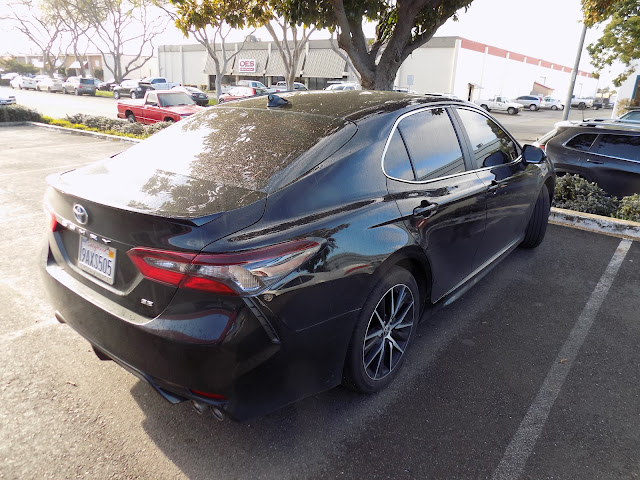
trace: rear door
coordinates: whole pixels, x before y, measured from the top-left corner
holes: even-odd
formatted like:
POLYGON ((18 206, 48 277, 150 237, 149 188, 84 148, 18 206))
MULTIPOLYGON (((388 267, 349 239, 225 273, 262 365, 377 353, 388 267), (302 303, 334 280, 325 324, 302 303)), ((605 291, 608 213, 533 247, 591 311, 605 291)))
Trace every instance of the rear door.
POLYGON ((408 113, 399 118, 393 128, 386 147, 383 162, 390 194, 396 201, 407 228, 416 239, 428 257, 432 271, 432 301, 437 300, 456 288, 470 275, 477 246, 485 227, 485 197, 486 187, 475 172, 468 171, 460 141, 453 126, 448 109, 444 108, 429 108, 408 113))
POLYGON ((148 92, 145 98, 146 98, 145 103, 142 108, 143 118, 143 123, 147 124, 154 123, 160 121, 161 114, 158 101, 159 102, 157 93, 153 92, 148 92))
POLYGON ((537 197, 539 187, 539 170, 536 166, 526 164, 521 157, 521 149, 508 133, 483 112, 465 107, 459 107, 454 110, 464 128, 463 134, 468 140, 471 151, 472 169, 485 185, 485 194, 487 221, 484 235, 478 243, 478 250, 473 262, 474 271, 482 268, 508 249, 521 241, 531 212, 531 207, 537 197))
POLYGON ((626 196, 640 193, 640 134, 600 134, 589 151, 585 153, 585 162, 591 177, 599 186, 609 193, 619 196, 626 196))

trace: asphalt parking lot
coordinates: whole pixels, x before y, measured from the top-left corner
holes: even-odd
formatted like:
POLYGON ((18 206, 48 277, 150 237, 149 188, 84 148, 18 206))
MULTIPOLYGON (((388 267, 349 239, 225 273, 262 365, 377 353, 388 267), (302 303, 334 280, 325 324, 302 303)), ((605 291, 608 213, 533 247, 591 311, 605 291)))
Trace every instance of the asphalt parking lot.
POLYGON ((538 250, 516 250, 459 300, 424 320, 401 375, 390 388, 375 396, 359 396, 340 387, 246 423, 219 422, 212 416, 198 416, 187 403, 171 407, 148 386, 112 363, 99 361, 86 342, 66 326, 57 323, 40 283, 40 252, 47 221, 41 205, 47 175, 106 157, 130 146, 126 143, 97 139, 28 126, 0 128, 0 220, 4 233, 0 239, 0 425, 0 478, 117 478, 264 479, 303 478, 412 479, 435 478, 548 479, 635 478, 640 476, 640 322, 640 243, 553 225, 538 250))

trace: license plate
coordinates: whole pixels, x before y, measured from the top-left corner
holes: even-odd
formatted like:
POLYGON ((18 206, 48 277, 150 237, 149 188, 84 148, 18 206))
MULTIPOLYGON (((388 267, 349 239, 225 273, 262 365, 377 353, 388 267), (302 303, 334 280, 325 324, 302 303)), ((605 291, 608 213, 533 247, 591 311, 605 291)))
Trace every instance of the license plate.
POLYGON ((116 261, 116 249, 107 246, 90 239, 84 237, 80 237, 78 257, 78 266, 79 268, 113 286, 115 277, 116 261))

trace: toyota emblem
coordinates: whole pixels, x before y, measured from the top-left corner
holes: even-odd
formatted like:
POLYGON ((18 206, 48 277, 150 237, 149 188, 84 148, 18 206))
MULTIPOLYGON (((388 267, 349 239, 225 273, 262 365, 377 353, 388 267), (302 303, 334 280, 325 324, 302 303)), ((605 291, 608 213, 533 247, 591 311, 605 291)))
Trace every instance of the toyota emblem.
POLYGON ((82 224, 83 225, 87 224, 88 220, 88 214, 86 210, 82 205, 78 204, 74 204, 73 209, 74 216, 78 223, 82 224))

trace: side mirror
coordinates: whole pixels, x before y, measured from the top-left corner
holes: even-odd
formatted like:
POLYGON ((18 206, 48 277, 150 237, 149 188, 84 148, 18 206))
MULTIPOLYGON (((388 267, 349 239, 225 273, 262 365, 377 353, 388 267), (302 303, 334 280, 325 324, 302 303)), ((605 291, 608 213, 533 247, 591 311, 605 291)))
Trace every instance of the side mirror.
POLYGON ((522 156, 525 162, 531 164, 539 164, 544 160, 545 156, 545 152, 541 149, 532 145, 528 144, 524 146, 522 152, 522 156))

